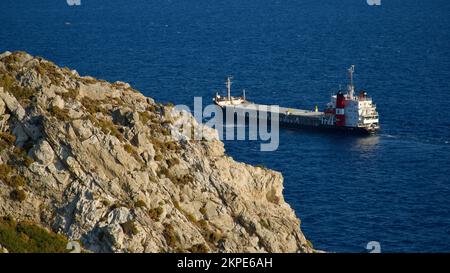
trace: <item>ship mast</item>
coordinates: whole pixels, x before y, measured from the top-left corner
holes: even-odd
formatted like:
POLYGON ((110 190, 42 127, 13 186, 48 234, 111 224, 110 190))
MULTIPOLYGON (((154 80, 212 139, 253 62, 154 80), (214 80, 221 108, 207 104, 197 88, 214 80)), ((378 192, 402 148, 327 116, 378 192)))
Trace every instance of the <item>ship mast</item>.
POLYGON ((231 81, 232 77, 230 75, 229 77, 228 75, 226 84, 227 90, 227 97, 228 101, 231 101, 231 81))
POLYGON ((353 75, 355 71, 355 65, 352 65, 348 70, 350 82, 348 86, 349 99, 351 99, 351 101, 354 97, 354 90, 353 79, 353 75))

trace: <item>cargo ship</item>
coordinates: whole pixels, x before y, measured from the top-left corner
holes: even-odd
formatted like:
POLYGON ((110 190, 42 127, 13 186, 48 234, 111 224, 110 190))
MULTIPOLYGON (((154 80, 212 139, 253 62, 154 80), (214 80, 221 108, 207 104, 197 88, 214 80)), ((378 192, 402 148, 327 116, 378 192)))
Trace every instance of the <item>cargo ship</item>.
MULTIPOLYGON (((331 96, 331 100, 321 112, 316 105, 313 110, 309 110, 281 107, 277 107, 277 110, 262 110, 260 109, 272 109, 269 105, 256 104, 247 100, 244 89, 242 96, 237 97, 231 96, 231 81, 232 77, 228 77, 226 82, 227 96, 220 96, 217 92, 213 99, 214 103, 225 111, 229 110, 234 112, 236 115, 243 114, 248 118, 250 112, 254 111, 258 112, 267 111, 266 115, 269 120, 276 116, 280 126, 287 127, 291 127, 346 131, 356 133, 371 134, 376 133, 380 129, 378 112, 376 106, 366 92, 362 90, 356 96, 353 81, 353 77, 355 70, 355 66, 353 65, 348 69, 349 81, 346 93, 340 90, 336 94, 331 96), (277 115, 273 115, 275 111, 277 115)), ((255 114, 259 118, 259 114, 255 114)))

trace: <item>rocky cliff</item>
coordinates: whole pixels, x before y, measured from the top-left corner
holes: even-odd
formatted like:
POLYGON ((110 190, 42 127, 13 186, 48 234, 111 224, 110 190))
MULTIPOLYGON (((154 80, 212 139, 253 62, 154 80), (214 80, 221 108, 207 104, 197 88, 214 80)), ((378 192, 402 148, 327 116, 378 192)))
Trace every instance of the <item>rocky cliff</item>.
MULTIPOLYGON (((189 121, 196 130, 202 130, 210 140, 173 139, 172 126, 183 114, 171 106, 159 104, 141 94, 123 82, 110 83, 90 77, 82 77, 74 70, 58 67, 50 61, 21 52, 4 52, 0 57, 0 216, 11 221, 31 223, 79 242, 86 251, 101 252, 313 252, 312 247, 300 230, 300 222, 282 196, 283 182, 281 174, 274 171, 237 162, 224 153, 223 143, 215 137, 217 131, 199 124, 190 116, 189 121)), ((0 249, 8 250, 8 244, 0 240, 0 249)))

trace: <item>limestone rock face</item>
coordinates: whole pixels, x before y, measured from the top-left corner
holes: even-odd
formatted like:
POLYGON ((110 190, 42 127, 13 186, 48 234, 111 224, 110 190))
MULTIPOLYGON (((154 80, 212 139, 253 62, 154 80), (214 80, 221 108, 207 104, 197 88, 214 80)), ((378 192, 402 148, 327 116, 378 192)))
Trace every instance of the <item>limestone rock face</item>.
POLYGON ((26 114, 24 109, 14 96, 7 92, 1 92, 0 94, 0 98, 10 111, 18 120, 22 120, 25 116, 26 114))
POLYGON ((54 153, 51 146, 50 145, 46 140, 42 139, 35 145, 34 145, 30 152, 37 162, 44 165, 48 165, 53 162, 54 158, 54 153))
POLYGON ((121 82, 110 83, 89 77, 80 77, 76 71, 58 67, 49 61, 20 52, 0 54, 0 128, 2 132, 0 163, 12 169, 0 180, 0 216, 10 215, 16 219, 31 221, 65 235, 71 240, 79 240, 87 251, 98 252, 314 252, 300 229, 300 221, 283 197, 283 177, 278 172, 237 162, 225 154, 223 143, 218 138, 215 130, 198 123, 190 114, 157 103, 134 90, 128 84, 121 82), (203 132, 205 138, 196 141, 174 129, 180 118, 187 118, 194 132, 203 132), (24 183, 6 183, 14 177, 22 176, 24 183), (10 192, 21 190, 26 196, 14 195, 10 192))

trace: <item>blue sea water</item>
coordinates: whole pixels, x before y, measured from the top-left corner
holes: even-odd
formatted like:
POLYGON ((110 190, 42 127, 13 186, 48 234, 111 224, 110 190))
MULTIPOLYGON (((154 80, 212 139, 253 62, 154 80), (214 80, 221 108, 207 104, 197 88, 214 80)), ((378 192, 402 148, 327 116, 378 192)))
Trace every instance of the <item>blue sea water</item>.
POLYGON ((131 83, 135 88, 159 101, 193 105, 193 96, 203 96, 204 101, 209 100, 217 89, 222 89, 226 75, 234 75, 234 90, 246 89, 248 98, 255 102, 310 109, 316 104, 323 105, 340 84, 346 84, 346 69, 352 64, 356 65, 356 86, 368 90, 379 108, 382 130, 377 136, 357 137, 289 130, 280 131, 280 148, 274 152, 259 152, 259 142, 226 141, 226 151, 236 159, 253 164, 261 164, 284 173, 285 198, 302 220, 301 228, 316 248, 336 252, 364 252, 368 241, 379 241, 383 252, 446 252, 450 251, 450 28, 450 2, 443 0, 381 0, 381 6, 369 6, 365 0, 214 0, 105 1, 95 0, 81 0, 81 6, 68 6, 65 0, 18 1, 2 0, 0 4, 0 51, 21 50, 50 59, 59 65, 74 68, 80 73, 112 81, 121 80, 131 83))

